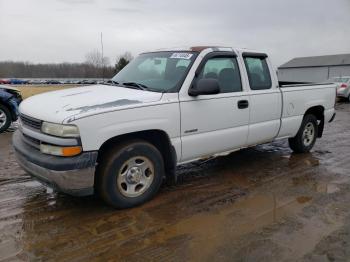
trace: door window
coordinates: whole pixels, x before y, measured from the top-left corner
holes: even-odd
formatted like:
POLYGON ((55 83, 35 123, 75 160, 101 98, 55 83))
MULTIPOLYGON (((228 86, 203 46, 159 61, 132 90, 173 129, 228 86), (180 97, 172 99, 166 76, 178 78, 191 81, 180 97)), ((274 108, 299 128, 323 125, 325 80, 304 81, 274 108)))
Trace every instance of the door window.
POLYGON ((238 92, 242 91, 242 87, 240 73, 238 65, 236 59, 231 57, 226 58, 224 57, 219 57, 217 58, 211 58, 207 60, 202 70, 202 71, 198 77, 198 79, 208 78, 217 79, 219 83, 220 89, 220 93, 238 92))
POLYGON ((271 78, 268 66, 266 60, 266 58, 260 57, 245 57, 244 59, 248 75, 251 90, 259 90, 270 89, 272 86, 271 78))

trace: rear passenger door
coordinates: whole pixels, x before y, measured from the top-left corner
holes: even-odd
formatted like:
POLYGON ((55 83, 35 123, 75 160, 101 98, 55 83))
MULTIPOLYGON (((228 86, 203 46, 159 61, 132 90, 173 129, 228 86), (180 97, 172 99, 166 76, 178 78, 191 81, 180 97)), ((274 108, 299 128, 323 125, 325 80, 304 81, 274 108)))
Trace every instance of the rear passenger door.
POLYGON ((199 66, 192 84, 193 85, 202 78, 210 78, 218 80, 221 91, 219 94, 211 95, 200 95, 195 97, 189 96, 186 89, 186 93, 180 93, 181 129, 182 151, 182 162, 190 161, 194 159, 240 148, 245 146, 248 132, 249 110, 248 106, 249 96, 242 89, 242 85, 239 65, 235 54, 230 52, 209 53, 204 59, 199 66), (239 106, 242 101, 246 104, 239 106))
POLYGON ((271 141, 277 136, 280 126, 280 122, 282 103, 282 99, 280 91, 275 82, 271 77, 271 72, 269 63, 266 54, 256 53, 243 53, 243 58, 247 74, 250 87, 250 115, 249 126, 248 145, 253 145, 271 141))

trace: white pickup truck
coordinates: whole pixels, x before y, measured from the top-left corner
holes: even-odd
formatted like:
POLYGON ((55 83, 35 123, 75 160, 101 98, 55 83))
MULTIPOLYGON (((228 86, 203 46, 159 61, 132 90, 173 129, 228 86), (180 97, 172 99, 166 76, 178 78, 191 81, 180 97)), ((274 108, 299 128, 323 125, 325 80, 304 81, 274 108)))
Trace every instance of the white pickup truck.
POLYGON ((20 127, 13 137, 13 143, 19 164, 29 173, 44 183, 60 191, 73 195, 87 195, 96 192, 108 203, 117 208, 126 208, 141 204, 155 196, 163 181, 176 181, 176 166, 203 158, 227 154, 233 151, 278 139, 288 138, 291 149, 295 152, 308 152, 313 146, 317 137, 321 137, 325 124, 334 120, 336 89, 333 84, 297 85, 284 86, 279 83, 275 72, 266 54, 260 52, 220 47, 193 47, 176 50, 165 50, 141 54, 106 84, 55 91, 35 96, 25 100, 20 107, 20 127))

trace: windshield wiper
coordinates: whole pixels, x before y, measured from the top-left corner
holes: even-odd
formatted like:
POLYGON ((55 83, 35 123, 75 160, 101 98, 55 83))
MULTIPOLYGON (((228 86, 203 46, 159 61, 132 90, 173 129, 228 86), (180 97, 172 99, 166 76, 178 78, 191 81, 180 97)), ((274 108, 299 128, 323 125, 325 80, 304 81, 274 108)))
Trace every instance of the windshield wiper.
POLYGON ((143 84, 138 83, 134 82, 123 82, 125 83, 121 83, 125 86, 127 86, 136 87, 136 88, 141 90, 145 90, 149 89, 149 87, 143 84))
POLYGON ((119 82, 113 80, 109 80, 104 82, 101 84, 108 85, 119 85, 119 82))

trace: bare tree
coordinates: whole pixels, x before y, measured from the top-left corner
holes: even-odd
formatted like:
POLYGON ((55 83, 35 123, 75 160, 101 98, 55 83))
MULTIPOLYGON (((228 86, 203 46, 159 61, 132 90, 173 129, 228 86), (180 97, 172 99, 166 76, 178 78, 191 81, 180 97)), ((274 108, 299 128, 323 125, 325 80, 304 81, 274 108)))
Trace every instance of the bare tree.
POLYGON ((102 57, 102 53, 96 49, 94 49, 86 54, 85 59, 86 63, 92 65, 96 67, 105 67, 109 66, 110 62, 109 58, 107 57, 102 57))
POLYGON ((95 49, 86 54, 85 59, 85 63, 92 66, 96 68, 100 68, 100 73, 103 78, 104 76, 104 69, 110 65, 110 61, 108 57, 103 57, 101 52, 99 50, 95 49))

